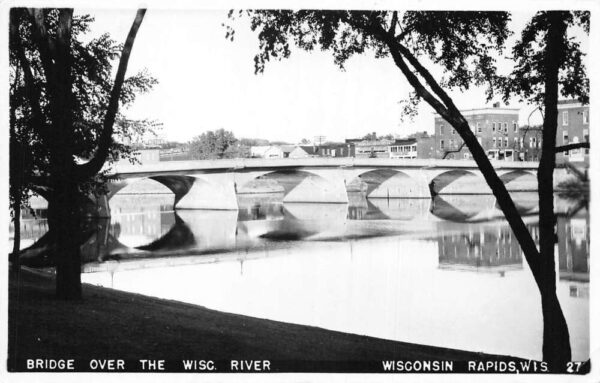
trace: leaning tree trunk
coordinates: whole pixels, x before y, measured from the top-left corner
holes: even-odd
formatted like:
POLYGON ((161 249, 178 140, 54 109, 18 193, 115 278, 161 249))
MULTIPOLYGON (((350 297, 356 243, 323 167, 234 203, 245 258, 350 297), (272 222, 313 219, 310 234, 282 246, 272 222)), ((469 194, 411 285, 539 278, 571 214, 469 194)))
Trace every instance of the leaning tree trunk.
POLYGON ((542 152, 537 175, 538 181, 539 208, 540 250, 540 260, 543 283, 540 290, 542 297, 542 308, 544 319, 543 346, 543 359, 549 363, 551 370, 565 370, 567 362, 571 361, 571 352, 568 328, 556 294, 555 247, 557 236, 555 231, 557 220, 554 210, 553 178, 555 166, 555 157, 556 137, 558 113, 557 109, 558 99, 558 73, 562 55, 564 55, 562 43, 565 37, 566 27, 563 12, 549 12, 549 24, 546 36, 546 42, 544 62, 545 70, 544 117, 542 136, 542 152))
MULTIPOLYGON (((514 234, 518 241, 541 294, 544 329, 543 359, 548 362, 553 370, 563 370, 571 356, 568 329, 556 293, 554 265, 554 245, 556 238, 554 231, 555 216, 553 210, 553 195, 554 147, 556 131, 559 56, 561 52, 560 40, 566 29, 566 25, 561 21, 550 26, 550 31, 547 36, 546 59, 546 105, 543 150, 552 149, 552 157, 546 156, 545 161, 541 161, 538 173, 538 187, 540 195, 540 232, 544 231, 544 236, 540 241, 542 246, 539 250, 516 208, 512 198, 490 162, 466 120, 450 98, 433 77, 412 54, 409 50, 398 42, 393 35, 375 23, 367 28, 385 41, 396 64, 403 73, 419 97, 423 98, 438 113, 455 128, 472 154, 486 182, 491 189, 514 234), (434 96, 421 82, 408 66, 403 57, 405 57, 439 99, 434 96), (552 123, 555 129, 550 132, 552 123), (550 127, 546 131, 546 123, 550 127)), ((555 12, 554 16, 560 18, 560 13, 555 12)))

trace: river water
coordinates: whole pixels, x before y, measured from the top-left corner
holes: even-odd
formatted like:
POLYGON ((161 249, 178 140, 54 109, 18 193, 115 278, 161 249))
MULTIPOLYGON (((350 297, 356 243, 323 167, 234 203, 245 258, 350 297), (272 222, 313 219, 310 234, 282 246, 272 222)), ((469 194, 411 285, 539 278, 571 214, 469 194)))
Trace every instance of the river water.
MULTIPOLYGON (((449 195, 432 199, 367 199, 358 193, 350 194, 350 204, 283 204, 278 193, 239 195, 240 211, 185 210, 173 212, 173 194, 119 193, 110 200, 112 219, 94 221, 87 230, 82 248, 84 282, 132 292, 191 303, 222 311, 406 342, 538 359, 542 356, 542 318, 539 293, 518 245, 491 196, 449 195)), ((589 356, 589 213, 585 203, 556 196, 559 242, 556 246, 557 291, 569 328, 574 360, 587 360, 589 356)), ((537 196, 533 193, 519 193, 514 199, 533 235, 537 238, 537 196)), ((24 247, 42 238, 47 227, 41 210, 36 218, 23 219, 24 247)))

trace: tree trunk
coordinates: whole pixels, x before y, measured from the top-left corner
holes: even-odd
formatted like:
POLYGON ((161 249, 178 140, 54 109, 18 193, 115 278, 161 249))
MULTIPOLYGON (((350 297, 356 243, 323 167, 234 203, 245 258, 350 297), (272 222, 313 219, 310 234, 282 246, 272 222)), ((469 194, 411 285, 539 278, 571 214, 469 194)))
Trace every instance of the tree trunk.
POLYGON ((77 210, 76 201, 78 201, 78 190, 75 184, 70 180, 65 177, 59 177, 64 181, 56 183, 53 196, 49 202, 48 218, 49 230, 53 237, 53 241, 56 246, 56 294, 57 298, 67 300, 74 300, 81 299, 81 279, 80 272, 81 268, 80 251, 80 243, 76 240, 77 236, 76 234, 80 229, 81 217, 77 210))
POLYGON ((14 214, 14 232, 13 249, 11 254, 10 259, 12 266, 12 271, 17 273, 20 269, 19 257, 20 249, 20 239, 21 235, 20 230, 21 216, 20 212, 21 202, 21 193, 16 193, 14 197, 13 207, 12 207, 14 214))
POLYGON ((543 284, 540 288, 544 318, 543 359, 550 364, 552 370, 564 370, 571 357, 571 353, 568 328, 556 294, 556 277, 554 255, 555 245, 558 239, 555 230, 557 220, 554 211, 553 175, 555 167, 555 157, 556 137, 558 113, 557 109, 558 99, 558 73, 563 54, 562 43, 566 30, 566 23, 562 12, 548 12, 548 18, 549 22, 544 55, 545 76, 544 113, 542 152, 537 175, 538 181, 539 207, 540 255, 541 273, 543 284))
POLYGON ((571 357, 570 339, 567 324, 555 291, 556 290, 541 292, 542 296, 543 330, 543 345, 542 352, 544 361, 548 362, 550 371, 557 372, 564 372, 571 357))

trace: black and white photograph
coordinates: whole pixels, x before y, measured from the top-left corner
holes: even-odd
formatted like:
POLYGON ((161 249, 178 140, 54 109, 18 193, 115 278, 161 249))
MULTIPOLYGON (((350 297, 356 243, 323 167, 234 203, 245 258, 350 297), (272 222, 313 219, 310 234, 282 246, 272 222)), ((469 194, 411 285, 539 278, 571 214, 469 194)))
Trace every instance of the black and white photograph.
POLYGON ((389 1, 290 2, 93 1, 14 1, 0 2, 2 90, 0 98, 2 185, 8 212, 2 221, 1 306, 0 380, 8 382, 104 380, 257 381, 462 381, 466 380, 600 382, 597 288, 593 288, 595 215, 599 158, 591 144, 599 139, 591 125, 598 115, 599 3, 592 1, 483 2, 389 1))

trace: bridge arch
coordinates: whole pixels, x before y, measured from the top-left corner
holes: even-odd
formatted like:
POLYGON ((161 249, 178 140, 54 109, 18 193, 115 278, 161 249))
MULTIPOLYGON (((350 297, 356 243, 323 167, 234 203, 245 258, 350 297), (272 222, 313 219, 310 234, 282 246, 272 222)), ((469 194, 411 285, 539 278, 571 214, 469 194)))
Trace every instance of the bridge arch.
POLYGON ((413 198, 419 195, 419 180, 402 171, 388 168, 384 168, 365 171, 347 183, 348 190, 358 190, 365 191, 368 198, 413 198))
POLYGON ((295 169, 290 170, 284 169, 264 173, 236 186, 237 193, 242 194, 258 193, 265 192, 278 193, 283 193, 283 202, 301 202, 324 203, 347 203, 348 199, 343 179, 344 178, 332 176, 332 174, 320 174, 319 170, 310 171, 295 169))
POLYGON ((108 194, 107 196, 109 200, 119 193, 121 193, 125 190, 136 186, 137 185, 143 186, 147 185, 150 180, 152 182, 148 185, 151 189, 153 184, 159 184, 165 187, 165 188, 154 186, 153 192, 159 193, 168 191, 165 189, 167 189, 175 195, 174 205, 189 192, 196 179, 194 177, 182 175, 159 175, 155 176, 140 178, 132 178, 114 181, 110 181, 108 184, 108 194))
POLYGON ((429 188, 432 196, 440 194, 491 194, 491 190, 485 181, 482 176, 476 174, 470 171, 462 169, 452 169, 454 170, 443 171, 433 178, 429 183, 429 188))

